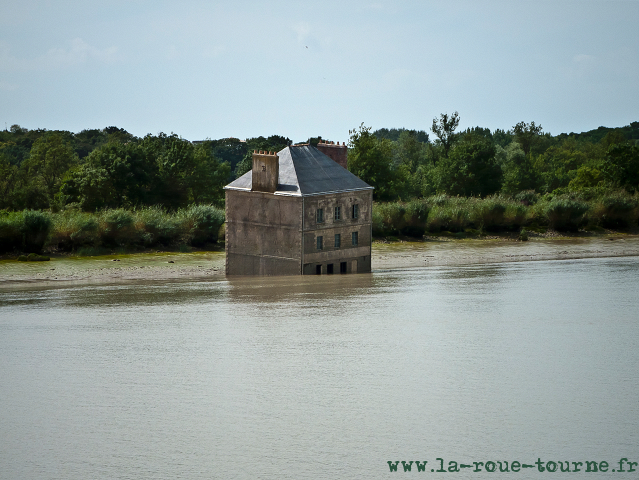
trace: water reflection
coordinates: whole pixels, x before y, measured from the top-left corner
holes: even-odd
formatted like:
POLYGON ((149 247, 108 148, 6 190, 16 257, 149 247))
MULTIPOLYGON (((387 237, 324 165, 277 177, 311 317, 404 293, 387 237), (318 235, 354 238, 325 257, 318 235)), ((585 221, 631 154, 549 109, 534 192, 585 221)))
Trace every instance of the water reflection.
POLYGON ((138 281, 113 285, 99 285, 43 287, 30 288, 20 291, 7 291, 0 293, 0 307, 17 307, 22 306, 32 308, 78 308, 95 307, 112 308, 120 306, 134 306, 138 307, 215 301, 223 297, 228 287, 225 281, 209 282, 176 282, 172 281, 154 282, 142 282, 138 281))
POLYGON ((229 299, 236 303, 252 302, 275 303, 281 302, 290 303, 298 301, 307 302, 313 302, 317 299, 331 299, 335 300, 352 296, 361 296, 385 282, 384 276, 369 274, 351 275, 294 276, 261 278, 257 277, 229 277, 228 282, 229 287, 228 292, 229 299))

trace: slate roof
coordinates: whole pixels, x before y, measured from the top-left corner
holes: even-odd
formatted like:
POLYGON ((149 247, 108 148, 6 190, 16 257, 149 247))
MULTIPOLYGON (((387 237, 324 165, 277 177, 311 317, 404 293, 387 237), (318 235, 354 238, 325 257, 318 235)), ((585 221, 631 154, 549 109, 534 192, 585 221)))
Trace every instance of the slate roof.
MULTIPOLYGON (((279 180, 275 195, 308 196, 360 190, 372 190, 373 188, 314 147, 309 145, 288 146, 278 152, 279 162, 279 180)), ((250 191, 252 186, 252 170, 245 174, 226 186, 225 189, 250 191)))

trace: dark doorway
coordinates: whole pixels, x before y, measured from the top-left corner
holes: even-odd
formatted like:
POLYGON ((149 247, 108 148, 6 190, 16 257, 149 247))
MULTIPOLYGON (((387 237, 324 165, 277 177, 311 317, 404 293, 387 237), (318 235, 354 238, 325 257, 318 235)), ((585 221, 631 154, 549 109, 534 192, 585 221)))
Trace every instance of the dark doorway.
POLYGON ((331 274, 335 273, 333 271, 333 264, 328 264, 327 267, 327 274, 331 274))
POLYGON ((340 265, 340 274, 344 274, 347 273, 347 262, 341 262, 340 265))
POLYGON ((321 265, 317 265, 316 268, 316 273, 317 275, 321 275, 322 266, 321 265))

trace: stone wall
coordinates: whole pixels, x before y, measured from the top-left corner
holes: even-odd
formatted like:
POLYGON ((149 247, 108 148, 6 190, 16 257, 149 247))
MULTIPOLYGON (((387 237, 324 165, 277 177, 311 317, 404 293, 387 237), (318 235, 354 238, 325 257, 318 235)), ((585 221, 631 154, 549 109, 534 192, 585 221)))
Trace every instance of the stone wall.
POLYGON ((371 240, 372 194, 370 190, 304 197, 285 196, 252 191, 226 190, 226 275, 285 275, 316 274, 319 267, 321 274, 332 273, 362 273, 371 271, 371 240), (323 209, 323 221, 317 222, 317 209, 323 209), (323 237, 322 250, 317 249, 317 236, 323 237), (341 241, 339 246, 335 245, 335 234, 340 234, 341 241), (335 207, 340 207, 340 219, 335 219, 335 207), (357 245, 353 245, 353 232, 357 232, 357 245), (357 205, 357 219, 353 215, 353 205, 357 205))
POLYGON ((340 273, 341 263, 346 262, 346 273, 357 273, 370 272, 372 208, 372 191, 350 192, 310 197, 304 197, 304 235, 303 274, 317 274, 317 266, 321 265, 322 273, 326 273, 332 263, 333 273, 340 273), (317 209, 323 209, 323 221, 317 222, 317 209), (358 240, 356 245, 352 244, 352 232, 357 232, 358 240), (317 244, 318 236, 322 236, 322 249, 318 251, 317 244), (335 246, 335 234, 339 234, 341 239, 339 247, 335 246), (340 218, 335 220, 335 207, 340 207, 340 218), (357 218, 353 218, 353 205, 357 205, 357 218))
POLYGON ((302 201, 300 197, 291 197, 259 192, 245 192, 233 190, 226 190, 226 271, 227 275, 288 275, 301 274, 301 259, 302 201))

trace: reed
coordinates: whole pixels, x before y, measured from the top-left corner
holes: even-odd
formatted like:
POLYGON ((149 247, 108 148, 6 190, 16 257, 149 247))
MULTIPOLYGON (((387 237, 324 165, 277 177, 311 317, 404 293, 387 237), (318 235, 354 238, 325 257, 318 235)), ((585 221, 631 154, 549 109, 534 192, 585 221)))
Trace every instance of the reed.
POLYGON ((549 227, 559 231, 576 231, 580 227, 587 223, 586 213, 590 210, 591 206, 586 202, 568 195, 561 195, 554 197, 550 200, 541 204, 549 227))
POLYGON ((26 210, 18 212, 3 212, 0 216, 0 252, 19 251, 29 253, 41 253, 50 231, 52 223, 51 214, 45 212, 30 210, 26 210))
POLYGON ((604 195, 596 200, 589 223, 606 228, 620 228, 637 227, 639 220, 639 201, 636 195, 631 195, 624 191, 620 191, 604 195))

